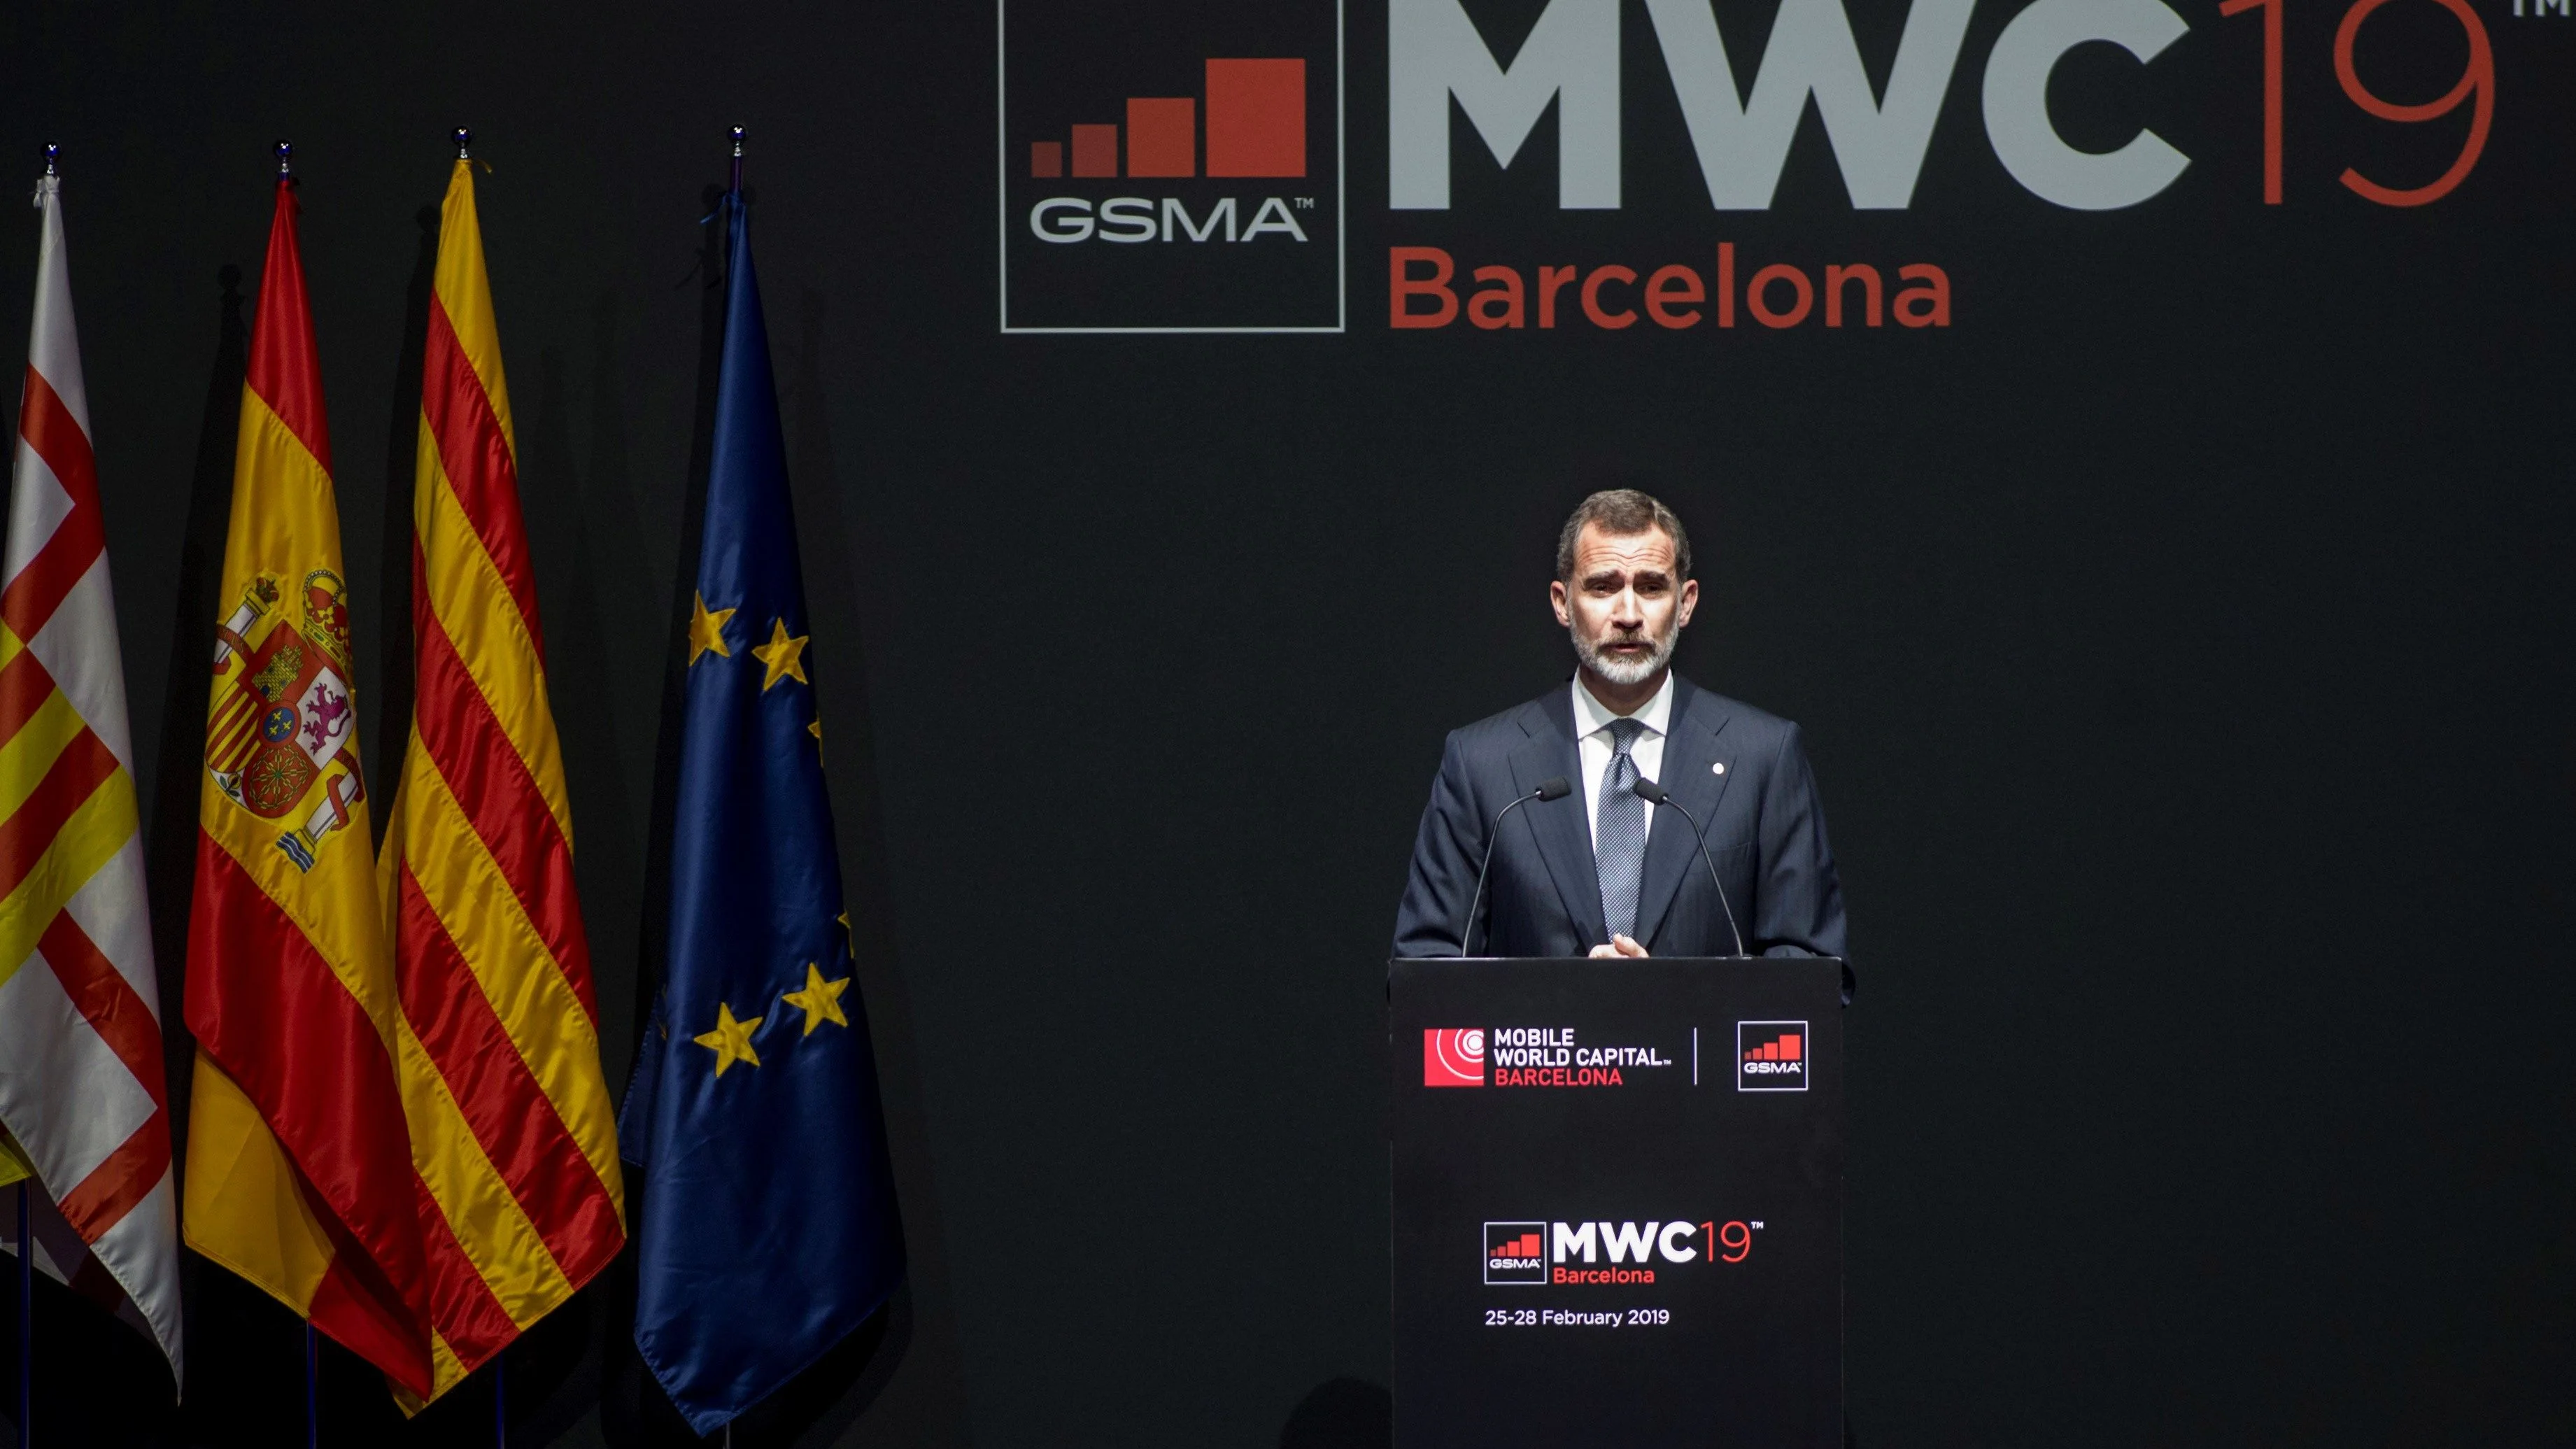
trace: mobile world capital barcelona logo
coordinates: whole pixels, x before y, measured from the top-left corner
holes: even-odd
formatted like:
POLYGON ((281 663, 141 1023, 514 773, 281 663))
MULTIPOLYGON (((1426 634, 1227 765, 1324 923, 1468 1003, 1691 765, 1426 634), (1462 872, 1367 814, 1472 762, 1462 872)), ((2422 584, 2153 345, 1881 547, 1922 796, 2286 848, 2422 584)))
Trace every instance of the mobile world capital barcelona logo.
POLYGON ((1003 332, 1340 332, 1345 318, 1341 0, 1279 0, 1259 6, 1185 6, 1174 0, 998 0, 1000 34, 1000 319, 1003 332))
POLYGON ((1571 1027, 1504 1027, 1500 1028, 1425 1028, 1422 1077, 1426 1087, 1484 1087, 1567 1088, 1617 1087, 1659 1081, 1680 1082, 1675 1058, 1663 1043, 1598 1040, 1600 1034, 1571 1027))
POLYGON ((1482 1087, 1486 1085, 1486 1031, 1475 1028, 1451 1029, 1432 1028, 1424 1030, 1424 1086, 1429 1087, 1482 1087))

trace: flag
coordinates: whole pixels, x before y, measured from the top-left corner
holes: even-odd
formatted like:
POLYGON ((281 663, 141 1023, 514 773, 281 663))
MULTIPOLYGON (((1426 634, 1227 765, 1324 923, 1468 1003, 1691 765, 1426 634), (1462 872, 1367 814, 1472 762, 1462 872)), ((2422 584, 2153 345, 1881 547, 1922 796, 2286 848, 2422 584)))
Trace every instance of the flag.
POLYGON ((39 1217, 35 1261, 51 1275, 108 1303, 159 1342, 177 1382, 183 1372, 175 1194, 160 1024, 117 625, 65 255, 58 176, 40 180, 41 238, 28 367, 23 387, 0 602, 0 1129, 0 1182, 35 1172, 48 1210, 39 1217))
POLYGON ((251 341, 216 627, 187 968, 186 1021, 198 1039, 184 1193, 185 1239, 195 1250, 260 1286, 417 1397, 432 1387, 422 1235, 424 1184, 414 1171, 404 1089, 427 1090, 425 1076, 396 1069, 423 1049, 404 1021, 377 893, 365 781, 358 760, 348 607, 316 349, 297 242, 293 181, 281 176, 251 341))
POLYGON ((468 160, 457 160, 446 196, 427 329, 414 503, 413 610, 416 668, 415 707, 378 876, 405 1017, 421 1050, 403 1054, 402 1072, 421 1076, 412 1123, 414 1161, 426 1187, 423 1219, 435 1379, 431 1397, 445 1392, 603 1268, 625 1241, 613 1111, 599 1057, 596 1001, 572 869, 572 827, 558 741, 550 712, 530 555, 518 503, 514 442, 468 160))
POLYGON ((664 982, 621 1119, 621 1142, 640 1168, 636 1342, 643 1359, 697 1433, 710 1433, 771 1392, 863 1322, 900 1282, 904 1262, 865 1015, 857 992, 810 679, 812 663, 774 381, 739 190, 729 197, 728 291, 712 454, 691 624, 671 863, 670 931, 664 982))

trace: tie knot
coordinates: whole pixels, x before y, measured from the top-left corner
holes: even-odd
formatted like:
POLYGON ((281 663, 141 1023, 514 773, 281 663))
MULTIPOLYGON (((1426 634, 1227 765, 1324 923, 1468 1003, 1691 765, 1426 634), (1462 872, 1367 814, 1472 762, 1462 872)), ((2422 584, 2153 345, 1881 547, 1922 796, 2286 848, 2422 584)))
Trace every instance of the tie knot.
POLYGON ((1645 733, 1646 726, 1632 718, 1613 719, 1606 727, 1612 736, 1614 756, 1628 756, 1635 742, 1645 733))

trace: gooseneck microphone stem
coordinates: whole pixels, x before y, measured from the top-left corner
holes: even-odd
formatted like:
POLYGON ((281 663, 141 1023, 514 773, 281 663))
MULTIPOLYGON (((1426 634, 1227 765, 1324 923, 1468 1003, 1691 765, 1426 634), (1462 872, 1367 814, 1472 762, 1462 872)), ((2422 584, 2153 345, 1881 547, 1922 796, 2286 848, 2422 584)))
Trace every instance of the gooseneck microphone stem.
POLYGON ((1657 782, 1641 777, 1632 788, 1634 793, 1651 804, 1668 805, 1677 810, 1690 822, 1694 839, 1715 888, 1736 946, 1736 954, 1739 958, 1747 956, 1742 938, 1722 884, 1705 843, 1704 831, 1696 817, 1657 782))
POLYGON ((1503 822, 1516 809, 1531 802, 1560 799, 1571 793, 1571 784, 1563 777, 1550 777, 1529 793, 1514 799, 1497 812, 1483 854, 1466 918, 1462 923, 1460 956, 1462 960, 1471 954, 1469 949, 1490 864, 1503 822))

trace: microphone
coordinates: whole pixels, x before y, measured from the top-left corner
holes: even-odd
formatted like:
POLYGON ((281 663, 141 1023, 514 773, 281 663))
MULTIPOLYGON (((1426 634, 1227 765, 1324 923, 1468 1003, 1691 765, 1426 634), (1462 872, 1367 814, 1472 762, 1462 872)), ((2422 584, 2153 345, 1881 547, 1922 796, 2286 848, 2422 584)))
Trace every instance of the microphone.
POLYGON ((1573 788, 1564 776, 1548 778, 1530 793, 1516 798, 1497 812, 1483 856, 1467 916, 1462 925, 1460 959, 1466 958, 1492 856, 1503 821, 1514 809, 1534 801, 1553 801, 1569 795, 1573 788))
POLYGON ((1655 781, 1641 776, 1633 785, 1633 793, 1652 804, 1660 806, 1668 805, 1682 813, 1691 825, 1695 840, 1718 896, 1736 946, 1736 955, 1740 958, 1747 954, 1721 882, 1706 847, 1703 830, 1695 816, 1655 781))

